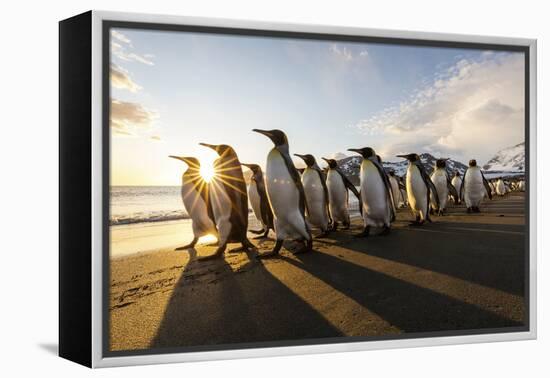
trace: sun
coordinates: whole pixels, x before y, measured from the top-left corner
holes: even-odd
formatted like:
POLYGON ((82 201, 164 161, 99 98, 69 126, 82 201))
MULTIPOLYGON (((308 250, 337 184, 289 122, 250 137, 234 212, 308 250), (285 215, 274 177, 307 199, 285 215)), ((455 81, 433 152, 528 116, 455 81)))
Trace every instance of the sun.
POLYGON ((215 174, 215 170, 212 161, 205 161, 204 158, 201 162, 200 173, 201 177, 203 178, 205 182, 209 183, 214 178, 215 174))

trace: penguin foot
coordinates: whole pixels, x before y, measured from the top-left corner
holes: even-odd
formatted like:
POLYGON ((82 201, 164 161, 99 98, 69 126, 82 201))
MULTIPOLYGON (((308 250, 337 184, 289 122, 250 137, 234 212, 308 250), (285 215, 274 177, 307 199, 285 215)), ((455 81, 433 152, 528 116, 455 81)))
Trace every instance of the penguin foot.
POLYGON ((279 257, 279 252, 277 251, 270 251, 265 253, 259 254, 255 257, 258 259, 267 259, 279 257))
POLYGON ((247 252, 249 248, 245 246, 241 246, 229 250, 228 253, 232 253, 247 252))
POLYGON ((370 232, 370 226, 368 226, 364 228, 364 229, 361 233, 354 235, 354 237, 359 238, 361 238, 368 237, 370 232))
POLYGON ((276 242, 274 247, 272 251, 265 253, 259 254, 255 257, 258 259, 267 259, 277 257, 279 256, 279 252, 282 247, 283 244, 283 240, 278 239, 276 242))
POLYGON ((384 226, 382 231, 378 234, 381 236, 385 236, 390 234, 391 230, 392 229, 388 226, 384 226))
POLYGON ((320 234, 314 237, 317 238, 324 238, 328 236, 330 232, 329 230, 326 230, 324 231, 320 234))
POLYGON ((184 246, 175 248, 175 251, 178 251, 190 249, 194 248, 196 243, 196 240, 192 240, 194 241, 184 246))
POLYGON ((305 245, 301 248, 293 252, 294 255, 304 254, 305 253, 312 252, 312 243, 311 241, 307 241, 305 245))
POLYGON ((474 213, 479 213, 481 212, 479 207, 475 206, 477 207, 473 207, 472 210, 474 213))
POLYGON ((413 221, 408 224, 411 226, 422 226, 424 223, 424 221, 413 221))
POLYGON ((466 211, 468 212, 466 213, 472 213, 472 211, 473 211, 471 207, 468 207, 466 211))
POLYGON ((249 230, 250 233, 258 235, 262 234, 266 231, 262 229, 263 230, 249 230))
POLYGON ((254 240, 263 239, 267 238, 267 235, 261 234, 263 235, 259 235, 252 238, 254 240))

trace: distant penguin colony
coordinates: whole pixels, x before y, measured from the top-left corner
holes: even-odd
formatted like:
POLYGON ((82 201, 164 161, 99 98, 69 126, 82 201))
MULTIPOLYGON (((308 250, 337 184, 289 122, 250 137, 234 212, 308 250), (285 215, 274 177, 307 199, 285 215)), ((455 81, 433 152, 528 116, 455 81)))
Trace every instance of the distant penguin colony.
POLYGON ((305 168, 297 169, 291 157, 288 137, 282 130, 253 130, 270 139, 274 146, 267 154, 264 173, 259 163, 241 163, 234 149, 230 145, 199 143, 219 154, 213 166, 215 173, 211 182, 206 182, 200 174, 200 163, 198 158, 172 155, 168 157, 185 162, 187 167, 181 178, 181 195, 183 204, 192 224, 193 240, 177 250, 193 248, 202 236, 213 235, 218 239, 216 252, 199 260, 222 258, 229 243, 240 243, 240 247, 231 251, 258 251, 248 238, 248 232, 259 235, 254 239, 267 238, 272 230, 275 235, 275 245, 271 251, 258 254, 259 259, 278 256, 285 240, 298 243, 299 248, 292 248, 294 254, 311 252, 313 248, 312 229, 320 230, 316 237, 323 238, 336 231, 340 225, 347 230, 351 224, 349 190, 357 200, 363 223, 361 232, 355 237, 369 237, 373 228, 379 229, 377 235, 388 235, 396 218, 396 209, 409 207, 414 217, 410 225, 419 226, 432 221, 429 214, 444 215, 450 199, 454 204, 465 203, 467 213, 479 213, 483 199, 492 199, 493 195, 503 196, 512 191, 526 191, 525 179, 515 177, 501 177, 488 181, 474 159, 470 160, 469 166, 463 175, 456 169, 450 179, 446 158, 437 159, 430 176, 417 153, 396 156, 406 159, 408 163, 405 175, 399 177, 393 169, 386 172, 381 157, 370 147, 347 149, 360 155, 359 190, 344 173, 336 160, 323 157, 328 166, 322 170, 312 154, 293 154, 305 163, 305 168), (249 205, 262 228, 258 230, 248 230, 249 205), (244 180, 243 167, 251 171, 248 188, 244 180))

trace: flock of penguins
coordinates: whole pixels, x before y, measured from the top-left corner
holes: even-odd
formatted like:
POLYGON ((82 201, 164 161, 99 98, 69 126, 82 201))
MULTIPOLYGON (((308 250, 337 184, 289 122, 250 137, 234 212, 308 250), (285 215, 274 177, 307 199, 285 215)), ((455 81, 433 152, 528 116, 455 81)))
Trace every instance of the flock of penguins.
POLYGON ((432 175, 428 175, 417 153, 397 156, 408 160, 406 178, 399 177, 392 171, 387 174, 383 168, 381 158, 369 147, 348 150, 362 155, 359 192, 338 167, 336 160, 324 158, 329 167, 321 170, 312 154, 294 154, 305 161, 306 169, 298 170, 293 163, 286 134, 280 130, 253 130, 267 137, 275 144, 267 156, 265 178, 259 164, 241 164, 234 149, 227 145, 199 144, 214 150, 220 157, 214 162, 215 176, 207 183, 200 174, 200 161, 193 157, 169 156, 187 163, 188 169, 183 173, 181 194, 185 208, 191 220, 194 237, 191 243, 178 249, 193 248, 201 236, 214 235, 218 238, 216 253, 198 259, 207 260, 223 257, 228 243, 240 243, 240 247, 230 252, 257 250, 248 238, 248 200, 255 215, 262 224, 263 230, 249 230, 260 238, 266 238, 271 229, 276 233, 276 244, 270 252, 259 254, 257 258, 270 258, 278 255, 285 240, 292 240, 300 243, 300 247, 293 252, 297 254, 311 251, 313 242, 311 228, 319 229, 321 233, 315 237, 324 237, 338 229, 340 223, 345 230, 350 227, 348 196, 349 190, 357 197, 364 228, 356 237, 368 237, 372 228, 382 228, 378 235, 388 235, 398 207, 409 206, 415 219, 410 224, 418 227, 430 221, 430 214, 442 214, 450 200, 456 203, 464 202, 468 212, 480 212, 480 205, 485 197, 491 199, 494 194, 502 195, 512 190, 525 191, 524 180, 506 181, 501 178, 488 182, 475 160, 470 160, 468 168, 463 177, 456 171, 451 181, 447 173, 446 159, 438 159, 432 175), (242 170, 243 165, 253 172, 247 189, 242 170))

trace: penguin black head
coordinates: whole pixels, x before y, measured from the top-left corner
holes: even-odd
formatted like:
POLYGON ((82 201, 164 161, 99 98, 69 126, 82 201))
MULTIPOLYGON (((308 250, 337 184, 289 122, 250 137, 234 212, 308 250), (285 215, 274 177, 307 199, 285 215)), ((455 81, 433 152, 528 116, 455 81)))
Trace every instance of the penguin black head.
POLYGON ((228 155, 236 155, 236 154, 232 147, 228 145, 223 144, 217 145, 213 145, 205 143, 199 143, 200 145, 211 148, 212 149, 217 152, 220 157, 224 157, 228 155))
POLYGON ((323 157, 322 159, 326 161, 329 167, 330 168, 335 169, 333 168, 337 168, 337 161, 334 159, 328 159, 323 157))
POLYGON ((286 135, 283 131, 276 129, 271 130, 267 130, 253 129, 252 131, 262 134, 270 138, 276 147, 277 146, 281 146, 288 145, 288 140, 286 135))
POLYGON ((363 147, 365 148, 355 149, 348 149, 348 151, 359 153, 363 158, 368 159, 372 157, 377 158, 377 156, 374 150, 370 147, 363 147))
POLYGON ((184 162, 192 169, 200 169, 200 163, 198 159, 193 157, 183 157, 171 155, 168 157, 183 161, 184 162))
POLYGON ((393 177, 394 175, 395 177, 395 171, 396 170, 392 169, 388 172, 389 175, 393 177))
POLYGON ((305 162, 308 167, 313 167, 315 164, 316 166, 316 161, 314 157, 310 154, 301 155, 299 154, 294 154, 294 155, 299 157, 305 162))
POLYGON ((446 161, 449 159, 445 158, 446 159, 440 158, 442 159, 437 159, 436 162, 436 167, 439 168, 445 168, 446 166, 446 161))
POLYGON ((409 153, 411 154, 400 155, 396 155, 396 157, 399 157, 404 158, 411 162, 413 162, 420 161, 420 157, 418 154, 414 153, 409 153))
POLYGON ((460 172, 459 171, 455 171, 455 176, 460 177, 460 172))
POLYGON ((261 169, 259 165, 255 164, 249 164, 241 163, 241 165, 246 167, 250 169, 253 173, 254 174, 258 174, 256 173, 261 172, 261 169))
POLYGON ((477 165, 477 161, 475 159, 471 159, 469 162, 469 166, 472 167, 478 166, 477 165))

